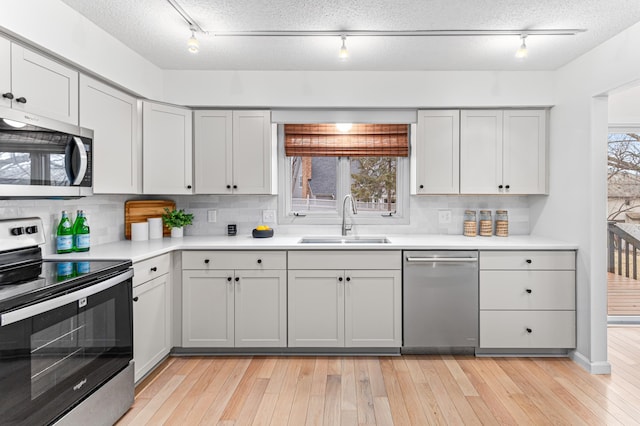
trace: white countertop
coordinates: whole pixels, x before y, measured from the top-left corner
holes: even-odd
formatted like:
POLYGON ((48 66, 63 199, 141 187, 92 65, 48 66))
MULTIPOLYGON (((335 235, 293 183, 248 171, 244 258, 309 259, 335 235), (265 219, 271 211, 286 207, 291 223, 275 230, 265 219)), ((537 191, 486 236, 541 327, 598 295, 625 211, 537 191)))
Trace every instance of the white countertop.
POLYGON ((271 238, 253 238, 249 235, 241 236, 187 236, 183 238, 167 238, 144 241, 133 241, 127 240, 91 247, 89 252, 81 253, 45 255, 46 259, 130 259, 135 262, 177 250, 337 250, 453 250, 457 249, 502 250, 574 250, 578 248, 577 244, 532 236, 486 237, 466 237, 459 235, 397 235, 387 234, 386 236, 391 242, 387 244, 344 244, 338 243, 300 244, 301 235, 277 235, 271 238))

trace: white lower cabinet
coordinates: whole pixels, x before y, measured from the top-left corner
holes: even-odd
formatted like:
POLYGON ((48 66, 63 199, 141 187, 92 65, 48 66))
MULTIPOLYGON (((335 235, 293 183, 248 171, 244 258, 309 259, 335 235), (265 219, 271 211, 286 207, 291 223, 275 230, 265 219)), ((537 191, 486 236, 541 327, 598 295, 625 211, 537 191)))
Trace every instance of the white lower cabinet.
POLYGON ((233 347, 233 271, 183 271, 183 347, 233 347))
POLYGON ((506 311, 485 311, 480 311, 480 337, 481 347, 488 348, 571 348, 575 347, 575 311, 538 311, 534 310, 506 311))
POLYGON ((288 347, 401 347, 401 252, 339 252, 289 252, 288 293, 288 347), (355 269, 337 269, 348 265, 355 269), (377 269, 381 267, 390 269, 377 269))
POLYGON ((255 252, 223 252, 196 251, 183 253, 183 347, 286 347, 286 304, 287 300, 286 261, 284 252, 271 252, 267 253, 255 252), (242 266, 247 269, 218 269, 226 266, 242 266))
POLYGON ((235 271, 234 294, 234 337, 235 347, 286 347, 286 311, 287 295, 286 274, 285 270, 263 271, 245 270, 247 271, 235 271))
POLYGON ((339 347, 344 346, 344 317, 344 270, 290 270, 288 274, 289 288, 288 302, 289 320, 289 347, 339 347))
POLYGON ((575 251, 499 251, 493 252, 481 251, 480 256, 480 275, 479 279, 480 309, 480 348, 519 349, 528 349, 574 348, 576 344, 575 281, 575 251))
POLYGON ((170 331, 171 327, 171 308, 169 262, 169 255, 163 255, 146 261, 134 264, 134 277, 146 276, 145 282, 138 278, 134 278, 134 286, 133 290, 134 356, 135 366, 134 379, 136 383, 155 367, 163 358, 169 354, 171 347, 170 331), (149 278, 149 274, 159 273, 155 278, 149 278))

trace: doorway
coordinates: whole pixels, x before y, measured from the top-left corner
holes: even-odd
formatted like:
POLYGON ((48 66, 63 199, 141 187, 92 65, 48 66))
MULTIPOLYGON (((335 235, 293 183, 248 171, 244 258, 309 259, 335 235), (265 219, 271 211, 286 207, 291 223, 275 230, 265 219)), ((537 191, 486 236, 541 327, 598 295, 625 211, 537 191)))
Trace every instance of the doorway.
POLYGON ((607 249, 608 323, 640 323, 640 129, 612 129, 608 135, 607 216, 608 245, 607 249))

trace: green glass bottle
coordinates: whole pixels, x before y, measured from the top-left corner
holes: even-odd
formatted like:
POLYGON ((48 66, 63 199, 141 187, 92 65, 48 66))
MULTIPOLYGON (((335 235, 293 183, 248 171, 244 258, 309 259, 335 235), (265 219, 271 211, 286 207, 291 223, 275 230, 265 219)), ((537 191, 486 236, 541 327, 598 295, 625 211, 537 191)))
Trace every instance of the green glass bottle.
POLYGON ((67 211, 62 211, 62 216, 59 224, 57 230, 56 243, 56 247, 57 253, 68 253, 72 252, 73 248, 73 230, 71 222, 68 215, 67 211))
POLYGON ((90 229, 86 217, 85 213, 80 209, 73 227, 74 241, 75 251, 82 252, 89 251, 90 247, 90 229))

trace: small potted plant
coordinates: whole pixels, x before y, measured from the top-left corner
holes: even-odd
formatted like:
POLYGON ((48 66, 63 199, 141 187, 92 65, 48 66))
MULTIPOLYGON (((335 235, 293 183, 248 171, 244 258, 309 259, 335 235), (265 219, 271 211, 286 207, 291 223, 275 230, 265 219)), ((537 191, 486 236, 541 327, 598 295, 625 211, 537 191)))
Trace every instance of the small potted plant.
POLYGON ((183 237, 183 226, 192 224, 193 220, 193 214, 187 213, 182 209, 178 210, 169 210, 168 208, 164 208, 165 212, 162 216, 163 221, 166 226, 171 230, 171 238, 179 238, 183 237))

